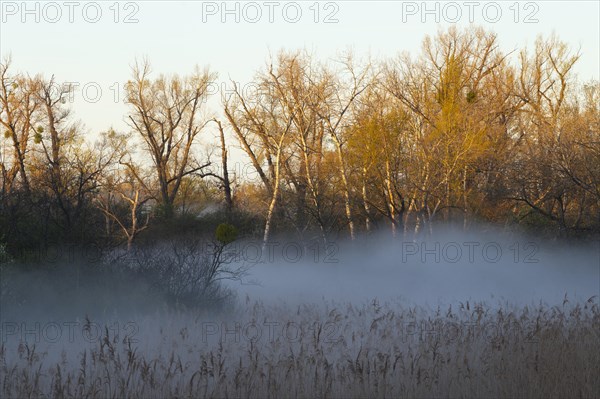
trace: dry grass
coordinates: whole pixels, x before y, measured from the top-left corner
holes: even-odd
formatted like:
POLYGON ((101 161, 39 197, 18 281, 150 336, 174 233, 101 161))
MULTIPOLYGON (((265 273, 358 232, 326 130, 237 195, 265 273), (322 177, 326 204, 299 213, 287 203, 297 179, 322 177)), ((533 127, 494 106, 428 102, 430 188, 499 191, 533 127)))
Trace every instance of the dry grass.
POLYGON ((294 307, 285 304, 273 305, 247 301, 236 313, 227 316, 194 318, 184 314, 163 315, 136 321, 140 329, 135 341, 106 327, 101 338, 91 343, 77 340, 66 345, 31 344, 4 339, 0 352, 1 395, 6 398, 21 397, 123 398, 242 397, 268 398, 305 397, 344 398, 377 397, 397 398, 402 397, 538 397, 542 398, 595 397, 600 390, 599 374, 600 358, 600 312, 595 298, 575 304, 566 301, 560 306, 537 305, 533 306, 488 305, 481 303, 462 303, 435 309, 407 307, 400 303, 372 303, 361 306, 332 302, 294 307), (224 333, 238 322, 241 334, 224 333), (208 334, 209 328, 219 328, 220 334, 208 334), (250 339, 259 329, 263 335, 257 339, 250 339))

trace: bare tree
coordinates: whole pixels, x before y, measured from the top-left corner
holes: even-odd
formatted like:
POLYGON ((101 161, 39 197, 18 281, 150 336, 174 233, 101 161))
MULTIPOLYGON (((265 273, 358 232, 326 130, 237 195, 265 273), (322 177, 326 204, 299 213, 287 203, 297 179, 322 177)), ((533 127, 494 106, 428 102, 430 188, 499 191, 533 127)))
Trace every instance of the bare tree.
POLYGON ((320 99, 323 105, 315 109, 324 122, 326 131, 333 140, 340 170, 339 175, 341 179, 344 198, 345 215, 349 230, 351 239, 355 239, 355 229, 352 210, 350 187, 348 181, 348 170, 344 147, 347 140, 343 133, 346 122, 349 118, 352 106, 363 91, 367 89, 372 82, 371 69, 370 63, 362 67, 356 67, 353 55, 348 53, 340 62, 341 70, 335 72, 331 71, 324 76, 325 82, 325 89, 320 92, 320 99))
POLYGON ((520 55, 520 70, 517 93, 523 104, 520 110, 519 137, 519 148, 521 156, 515 160, 512 176, 512 199, 524 204, 537 214, 558 226, 561 235, 578 225, 587 203, 576 192, 583 187, 577 185, 570 172, 568 154, 574 155, 584 148, 574 145, 576 135, 573 123, 573 114, 579 106, 574 103, 573 82, 573 67, 580 57, 579 53, 572 53, 566 44, 552 36, 547 39, 538 38, 531 55, 524 49, 520 55), (569 220, 573 214, 573 225, 569 220), (529 172, 522 173, 524 167, 529 172), (582 211, 573 211, 579 207, 582 211))
POLYGON ((26 166, 26 159, 29 148, 30 135, 36 133, 35 120, 35 114, 39 104, 27 78, 20 75, 11 75, 10 71, 11 57, 0 63, 0 122, 4 129, 4 138, 10 141, 12 149, 12 160, 9 166, 8 160, 2 159, 2 170, 3 184, 2 191, 4 195, 10 195, 17 174, 19 174, 23 188, 28 195, 30 191, 30 186, 26 166))
POLYGON ((154 198, 152 191, 144 182, 149 179, 142 166, 135 164, 131 155, 132 148, 127 146, 127 141, 131 138, 126 135, 119 135, 112 129, 103 134, 103 139, 99 146, 99 150, 103 150, 113 154, 111 166, 104 171, 100 184, 101 191, 95 198, 96 207, 105 215, 107 222, 106 234, 110 237, 112 233, 110 226, 111 221, 116 223, 125 237, 127 245, 127 251, 130 251, 137 235, 148 227, 150 216, 150 211, 143 208, 145 204, 154 198))
POLYGON ((214 119, 214 121, 218 127, 220 138, 221 154, 221 158, 222 176, 215 176, 220 180, 222 184, 225 202, 226 211, 229 219, 231 215, 234 206, 233 201, 231 188, 231 184, 229 176, 228 165, 228 153, 225 140, 225 135, 223 127, 221 121, 214 119))
MULTIPOLYGON (((50 193, 54 206, 61 216, 55 215, 54 219, 68 233, 72 232, 72 228, 78 224, 98 184, 98 180, 105 167, 113 161, 112 154, 97 151, 92 145, 84 140, 81 134, 82 129, 79 123, 71 121, 70 110, 65 104, 67 97, 71 91, 71 87, 67 85, 59 85, 52 76, 49 80, 39 76, 30 80, 30 84, 39 102, 39 125, 35 133, 36 155, 32 161, 31 177, 35 177, 37 187, 50 193)), ((86 233, 84 228, 81 232, 86 233)))
POLYGON ((276 89, 267 75, 258 77, 259 90, 245 97, 234 83, 234 97, 226 100, 224 106, 225 114, 242 147, 250 159, 265 186, 269 198, 266 212, 263 239, 264 246, 268 243, 271 234, 273 217, 279 201, 282 175, 282 171, 289 155, 287 151, 289 134, 292 128, 294 115, 281 113, 281 104, 278 100, 276 89), (266 161, 267 165, 263 166, 262 158, 266 161), (269 172, 264 171, 265 166, 269 172))
POLYGON ((506 128, 507 118, 514 110, 514 105, 509 99, 512 93, 510 88, 501 87, 498 82, 507 75, 506 55, 499 50, 496 35, 478 29, 462 31, 452 28, 433 37, 424 39, 422 56, 414 61, 405 55, 386 68, 386 88, 411 115, 411 125, 414 131, 415 163, 417 170, 412 173, 414 192, 407 212, 416 211, 418 215, 415 230, 419 228, 419 222, 427 222, 431 230, 431 222, 441 210, 446 221, 450 219, 452 209, 462 212, 465 229, 468 223, 467 216, 471 208, 469 197, 482 169, 480 164, 491 155, 490 148, 496 142, 508 139, 506 128))
POLYGON ((178 76, 166 77, 162 75, 154 80, 150 80, 150 66, 147 61, 133 66, 133 79, 126 85, 126 100, 132 109, 129 119, 131 127, 143 141, 145 148, 151 156, 158 182, 160 203, 166 217, 171 216, 173 212, 173 206, 183 178, 191 174, 199 174, 211 164, 200 162, 194 155, 193 148, 198 135, 211 119, 202 116, 202 108, 207 99, 209 85, 216 76, 207 70, 203 71, 196 70, 192 75, 182 78, 178 76))

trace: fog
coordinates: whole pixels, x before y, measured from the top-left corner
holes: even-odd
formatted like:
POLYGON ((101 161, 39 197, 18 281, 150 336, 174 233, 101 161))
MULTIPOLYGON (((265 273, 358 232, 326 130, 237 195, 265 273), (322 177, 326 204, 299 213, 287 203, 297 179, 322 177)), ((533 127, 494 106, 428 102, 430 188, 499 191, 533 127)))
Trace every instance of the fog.
MULTIPOLYGON (((283 301, 292 305, 310 302, 336 301, 360 304, 374 300, 399 300, 408 305, 431 306, 468 301, 482 301, 491 305, 507 303, 518 305, 537 303, 552 305, 561 304, 564 300, 585 301, 600 293, 600 243, 547 241, 528 236, 483 227, 476 231, 466 233, 457 228, 438 229, 433 236, 405 240, 391 237, 388 231, 360 238, 353 242, 342 240, 324 244, 316 240, 305 244, 285 238, 275 239, 265 248, 255 241, 241 240, 231 245, 236 266, 246 265, 249 272, 239 281, 223 281, 224 286, 230 288, 233 294, 233 306, 248 299, 277 303, 283 301)), ((149 314, 166 309, 160 295, 148 296, 152 288, 142 281, 129 279, 117 272, 102 274, 103 262, 56 261, 41 268, 21 272, 18 267, 3 272, 3 295, 2 318, 40 320, 89 316, 97 320, 118 316, 129 317, 149 314)))
POLYGON ((582 396, 590 396, 599 385, 589 366, 598 362, 598 296, 600 289, 600 250, 598 242, 576 243, 537 240, 531 237, 484 228, 467 234, 457 229, 437 230, 436 235, 409 240, 391 239, 388 232, 348 241, 303 244, 289 239, 276 239, 264 249, 258 243, 242 239, 232 245, 234 267, 249 267, 241 280, 222 282, 234 294, 218 306, 170 307, 166 297, 147 284, 117 270, 106 272, 107 262, 72 261, 50 265, 2 268, 0 375, 6 396, 19 396, 34 389, 46 396, 137 397, 314 396, 345 397, 449 396, 518 396, 528 385, 512 383, 523 375, 540 385, 538 396, 573 392, 568 370, 586 382, 582 396), (424 379, 417 369, 438 376, 434 383, 424 379), (505 355, 510 356, 513 372, 505 374, 505 355), (255 370, 270 378, 257 380, 255 370), (440 363, 436 351, 438 347, 445 360, 440 363), (484 392, 478 382, 483 378, 487 384, 484 392), (388 376, 389 359, 396 359, 388 376), (379 385, 372 385, 371 379, 383 379, 379 385), (406 357, 408 366, 396 364, 406 357), (68 381, 79 381, 75 390, 68 381))
MULTIPOLYGON (((390 239, 388 232, 361 239, 356 243, 343 242, 332 244, 325 248, 304 247, 282 240, 264 250, 261 263, 257 263, 252 270, 252 277, 260 284, 244 284, 237 287, 238 293, 254 298, 303 302, 319 299, 362 302, 377 298, 383 300, 397 298, 416 305, 433 305, 471 300, 520 304, 543 302, 550 304, 561 304, 566 297, 575 300, 586 300, 600 292, 600 246, 598 242, 580 244, 545 241, 522 235, 502 233, 488 229, 470 233, 448 229, 428 238, 421 238, 408 241, 390 239)), ((244 257, 253 260, 257 258, 254 246, 246 248, 242 245, 244 257)))

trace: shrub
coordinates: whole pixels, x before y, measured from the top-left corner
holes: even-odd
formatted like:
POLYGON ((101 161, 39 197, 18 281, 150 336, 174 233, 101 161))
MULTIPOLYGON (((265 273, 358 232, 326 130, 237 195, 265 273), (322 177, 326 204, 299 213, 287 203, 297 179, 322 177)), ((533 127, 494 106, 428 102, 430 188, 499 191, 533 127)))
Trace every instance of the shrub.
POLYGON ((221 223, 216 230, 216 239, 223 244, 227 245, 236 240, 238 235, 238 231, 236 227, 230 224, 225 223, 221 223))
POLYGON ((232 296, 232 292, 221 285, 223 280, 240 280, 246 275, 247 267, 236 262, 236 252, 229 244, 235 239, 236 233, 235 227, 221 227, 217 234, 218 240, 214 241, 191 239, 183 239, 151 245, 138 246, 130 252, 115 259, 116 263, 134 273, 138 279, 146 282, 150 285, 153 295, 163 296, 169 306, 188 308, 201 308, 219 306, 232 296))

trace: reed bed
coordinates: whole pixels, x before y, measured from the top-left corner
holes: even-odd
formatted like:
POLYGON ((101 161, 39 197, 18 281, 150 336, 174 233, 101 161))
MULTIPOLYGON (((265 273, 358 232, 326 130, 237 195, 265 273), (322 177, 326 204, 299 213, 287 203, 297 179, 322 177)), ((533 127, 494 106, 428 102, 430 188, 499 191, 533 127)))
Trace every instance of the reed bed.
POLYGON ((312 304, 265 303, 248 299, 228 314, 164 313, 128 321, 127 328, 119 328, 85 319, 81 322, 82 335, 78 331, 58 342, 27 342, 32 334, 4 334, 0 352, 1 397, 8 398, 303 398, 313 397, 328 398, 537 397, 541 398, 596 397, 600 389, 600 313, 596 297, 575 303, 566 300, 555 307, 545 304, 519 305, 460 302, 438 307, 407 306, 399 300, 380 303, 376 300, 361 305, 323 301, 312 304), (93 327, 99 332, 94 339, 82 339, 93 327))

